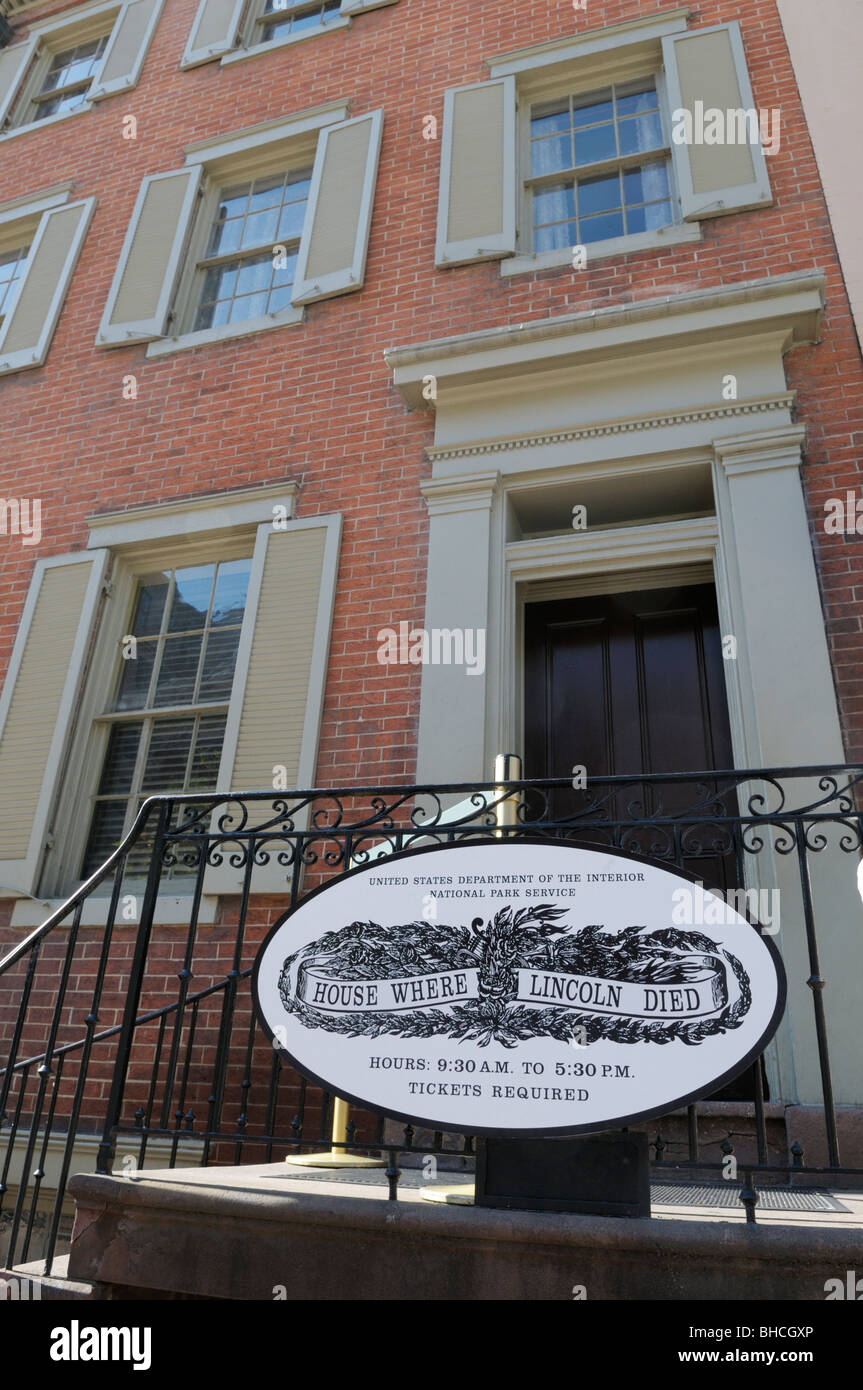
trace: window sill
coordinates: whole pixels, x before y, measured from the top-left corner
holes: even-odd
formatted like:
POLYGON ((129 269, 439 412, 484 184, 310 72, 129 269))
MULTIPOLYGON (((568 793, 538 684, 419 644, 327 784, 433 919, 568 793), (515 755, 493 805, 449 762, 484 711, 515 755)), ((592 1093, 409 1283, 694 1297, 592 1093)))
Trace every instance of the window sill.
POLYGON ((168 337, 151 342, 147 348, 147 357, 157 357, 181 351, 199 348, 253 334, 303 323, 305 312, 302 306, 282 310, 277 314, 248 320, 241 323, 203 330, 174 337, 168 337))
MULTIPOLYGON (((48 916, 63 905, 65 898, 47 899, 39 902, 22 898, 15 902, 10 922, 10 927, 31 929, 40 926, 48 916)), ((190 893, 160 896, 155 904, 154 924, 188 926, 189 914, 192 897, 190 893)), ((86 898, 82 906, 81 925, 85 927, 105 927, 110 898, 110 893, 100 895, 95 893, 86 898)), ((197 920, 205 925, 216 922, 218 900, 216 896, 202 895, 197 920)), ((124 927, 137 928, 137 921, 126 921, 122 915, 123 900, 121 896, 115 920, 115 928, 124 927)), ((71 922, 73 915, 70 911, 68 921, 63 926, 71 922)))
POLYGON ((348 27, 352 20, 347 16, 342 16, 330 22, 294 35, 288 35, 279 39, 237 50, 223 56, 220 61, 220 65, 226 65, 252 57, 280 50, 308 39, 319 37, 329 32, 348 27))
MULTIPOLYGON (((615 238, 587 245, 587 269, 597 260, 666 246, 697 242, 703 240, 700 223, 678 224, 629 236, 615 238)), ((501 262, 500 273, 504 276, 536 272, 555 267, 572 266, 572 246, 532 255, 517 255, 501 262)))
POLYGON ((66 112, 62 112, 38 121, 34 121, 8 130, 0 134, 0 142, 4 142, 14 137, 51 127, 58 123, 63 122, 87 113, 93 108, 87 103, 81 107, 66 112))

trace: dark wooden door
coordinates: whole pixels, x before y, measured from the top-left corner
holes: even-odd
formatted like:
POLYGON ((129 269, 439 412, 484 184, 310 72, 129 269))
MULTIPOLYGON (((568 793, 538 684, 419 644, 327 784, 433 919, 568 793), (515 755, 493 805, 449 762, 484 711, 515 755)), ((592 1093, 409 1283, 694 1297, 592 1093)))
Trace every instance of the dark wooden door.
MULTIPOLYGON (((525 776, 571 777, 573 767, 584 766, 588 780, 587 794, 565 791, 557 795, 555 810, 561 814, 575 814, 594 799, 590 780, 617 774, 674 773, 730 768, 733 763, 718 615, 713 585, 707 584, 588 597, 528 605, 525 632, 525 776)), ((682 854, 681 864, 717 887, 729 887, 735 871, 726 854, 682 854)), ((661 795, 665 811, 680 811, 691 804, 698 791, 694 783, 664 786, 661 795)), ((657 794, 641 783, 624 792, 616 812, 623 816, 626 802, 643 795, 646 813, 657 809, 657 794)), ((641 834, 637 844, 648 849, 641 834)))
MULTIPOLYGON (((639 773, 680 773, 731 769, 733 760, 715 587, 704 584, 530 604, 525 612, 525 777, 571 777, 573 767, 584 766, 588 778, 586 791, 566 789, 554 794, 553 813, 577 820, 606 789, 591 785, 591 779, 621 774, 637 780, 605 805, 610 819, 627 817, 627 805, 641 801, 646 815, 657 812, 659 791, 637 781, 639 773)), ((713 831, 708 824, 683 837, 675 854, 671 830, 639 828, 617 843, 659 858, 669 856, 709 886, 726 889, 737 885, 737 857, 719 823, 713 831)), ((681 812, 701 798, 704 781, 662 787, 662 809, 667 813, 681 812)), ((748 1073, 721 1093, 722 1100, 751 1098, 753 1077, 748 1073)), ((598 843, 615 841, 595 828, 572 837, 598 843)))

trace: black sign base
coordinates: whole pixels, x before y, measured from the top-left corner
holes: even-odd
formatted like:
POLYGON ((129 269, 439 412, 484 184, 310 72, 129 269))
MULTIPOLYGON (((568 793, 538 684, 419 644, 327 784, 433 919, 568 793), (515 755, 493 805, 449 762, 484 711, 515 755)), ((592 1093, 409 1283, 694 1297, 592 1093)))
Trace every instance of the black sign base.
POLYGON ((651 1216, 648 1141, 646 1133, 612 1131, 580 1137, 477 1138, 477 1156, 475 1202, 476 1206, 625 1217, 647 1217, 651 1216))

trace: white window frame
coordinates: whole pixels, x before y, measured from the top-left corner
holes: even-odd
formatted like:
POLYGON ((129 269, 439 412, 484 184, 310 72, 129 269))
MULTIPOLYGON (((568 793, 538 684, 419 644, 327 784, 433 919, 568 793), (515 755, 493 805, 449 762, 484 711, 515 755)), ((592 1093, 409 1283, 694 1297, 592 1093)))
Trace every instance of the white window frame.
MULTIPOLYGON (((99 93, 99 75, 111 53, 120 18, 128 0, 101 0, 98 4, 85 5, 33 24, 27 40, 22 45, 22 67, 4 119, 17 120, 18 115, 32 104, 35 95, 40 91, 52 57, 57 53, 74 47, 77 43, 105 34, 108 40, 99 65, 90 82, 90 89, 79 107, 37 120, 30 120, 0 130, 0 142, 26 133, 51 127, 58 122, 86 114, 101 98, 114 94, 110 92, 99 93)), ((132 86, 137 83, 143 56, 161 12, 161 5, 156 6, 148 35, 142 47, 141 56, 132 86)))
MULTIPOLYGON (((285 507, 288 527, 323 525, 327 518, 313 517, 298 523, 294 516, 298 487, 292 482, 89 517, 88 550, 110 551, 114 562, 107 587, 110 597, 98 622, 68 752, 65 775, 51 824, 54 845, 38 888, 53 909, 85 881, 78 875, 91 829, 93 798, 101 775, 112 721, 104 719, 117 679, 119 645, 126 634, 139 576, 163 565, 183 565, 250 556, 253 560, 247 603, 248 608, 259 591, 265 558, 259 535, 261 525, 272 525, 275 507, 285 507)), ((222 752, 222 767, 232 765, 237 739, 249 644, 245 627, 236 662, 222 752)), ((177 879, 177 893, 160 893, 158 921, 180 921, 192 887, 177 879)), ((16 905, 13 925, 33 925, 30 919, 35 911, 38 925, 44 918, 44 909, 26 900, 16 905)), ((104 896, 114 882, 110 875, 105 888, 93 894, 92 924, 104 926, 104 896)), ((216 895, 204 895, 200 921, 215 921, 216 895)), ((303 762, 309 764, 308 742, 317 745, 317 727, 313 739, 304 737, 303 762)), ((324 662, 312 679, 319 679, 323 696, 324 662)), ((229 790, 219 781, 219 790, 229 790)))
MULTIPOLYGON (((518 117, 517 189, 518 207, 518 241, 524 252, 501 263, 501 275, 572 264, 572 247, 566 247, 540 252, 530 250, 533 235, 532 194, 530 187, 531 107, 539 101, 575 96, 612 85, 612 80, 605 82, 599 77, 537 95, 535 91, 519 102, 518 117)), ((588 243, 586 247, 588 267, 596 260, 659 246, 701 240, 701 231, 697 224, 684 224, 680 218, 676 174, 671 152, 671 127, 664 73, 660 67, 650 66, 640 74, 645 80, 651 77, 655 81, 663 138, 662 153, 655 156, 664 158, 669 180, 672 221, 664 227, 588 243)), ((590 178, 592 166, 583 166, 576 170, 561 173, 560 180, 590 178)), ((616 161, 615 168, 621 168, 621 161, 616 161)), ((645 159, 654 159, 649 152, 645 159)))

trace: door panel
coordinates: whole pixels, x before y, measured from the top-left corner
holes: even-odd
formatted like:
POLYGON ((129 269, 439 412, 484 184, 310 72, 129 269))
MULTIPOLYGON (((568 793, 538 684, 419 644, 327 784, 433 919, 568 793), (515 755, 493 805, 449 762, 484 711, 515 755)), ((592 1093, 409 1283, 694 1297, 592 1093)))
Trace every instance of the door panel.
MULTIPOLYGON (((620 837, 595 826, 578 832, 578 814, 586 814, 601 794, 610 820, 648 815, 676 812, 711 799, 711 782, 703 779, 655 788, 637 782, 638 773, 679 773, 731 769, 733 758, 715 589, 711 583, 577 598, 528 605, 525 614, 525 777, 571 777, 574 766, 586 767, 587 790, 563 789, 552 794, 551 812, 557 818, 573 818, 573 840, 618 845, 660 858, 667 855, 710 887, 727 889, 738 885, 737 855, 727 827, 703 828, 675 844, 671 828, 640 826, 620 837), (591 786, 591 778, 633 774, 636 780, 614 796, 591 786)), ((752 1070, 713 1098, 746 1100, 754 1094, 752 1070)))

